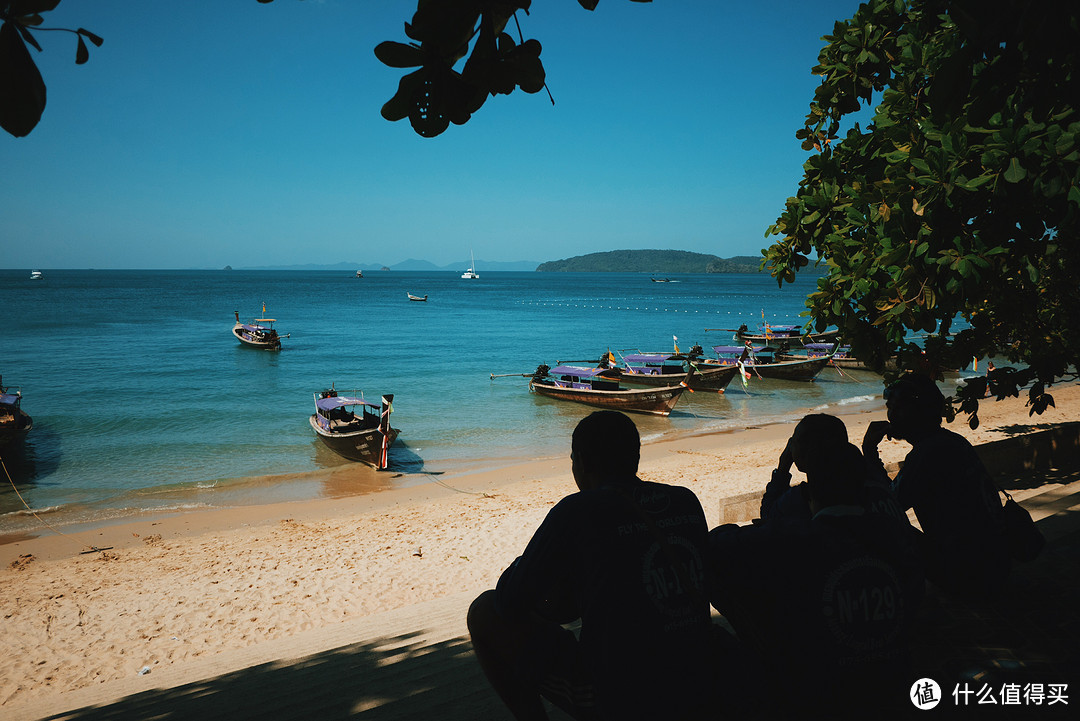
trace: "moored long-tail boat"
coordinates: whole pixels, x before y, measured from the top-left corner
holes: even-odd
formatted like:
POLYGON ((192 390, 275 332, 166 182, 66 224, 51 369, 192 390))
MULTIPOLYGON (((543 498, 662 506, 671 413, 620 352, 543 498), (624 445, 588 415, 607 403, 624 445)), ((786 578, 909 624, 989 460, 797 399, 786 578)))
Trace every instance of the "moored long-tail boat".
POLYGON ((399 434, 399 430, 391 427, 389 418, 392 411, 393 394, 382 395, 380 404, 371 403, 364 400, 363 395, 340 395, 333 388, 314 394, 316 413, 310 416, 309 423, 321 441, 329 448, 347 459, 362 462, 381 470, 388 466, 388 450, 399 434))
POLYGON ((729 366, 737 366, 741 363, 747 373, 763 378, 802 381, 812 381, 824 367, 828 365, 833 357, 831 353, 820 357, 797 360, 776 360, 775 349, 766 347, 745 346, 713 346, 718 357, 714 359, 704 359, 698 363, 701 368, 718 365, 729 366))
POLYGON ((605 409, 664 416, 668 416, 687 387, 686 381, 667 386, 644 388, 625 388, 619 383, 620 370, 608 368, 595 368, 561 365, 551 368, 540 364, 529 383, 530 390, 540 395, 560 400, 571 401, 605 409))
POLYGON ((738 371, 737 366, 706 366, 698 365, 696 356, 691 355, 660 353, 637 353, 622 355, 623 362, 621 380, 625 384, 654 387, 675 385, 685 381, 690 389, 722 392, 736 375, 738 371))
POLYGON ((22 390, 17 387, 4 387, 0 377, 0 448, 22 441, 33 428, 33 420, 31 416, 21 409, 22 390))
POLYGON ((260 318, 246 324, 241 322, 238 311, 234 311, 236 322, 232 329, 233 335, 244 345, 266 350, 281 350, 281 337, 273 327, 273 323, 277 320, 270 318, 260 318))

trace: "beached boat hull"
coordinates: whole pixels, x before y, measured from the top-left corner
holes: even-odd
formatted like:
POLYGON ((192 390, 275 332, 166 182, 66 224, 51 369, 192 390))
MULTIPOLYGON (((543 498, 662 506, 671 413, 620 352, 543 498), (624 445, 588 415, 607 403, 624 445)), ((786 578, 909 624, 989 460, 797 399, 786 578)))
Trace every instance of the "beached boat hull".
POLYGON ((690 389, 717 392, 723 391, 739 371, 736 366, 727 366, 707 367, 699 364, 696 372, 687 380, 688 373, 660 373, 656 374, 623 372, 620 377, 620 381, 627 384, 652 387, 671 386, 686 382, 690 389))
POLYGON ((530 390, 540 395, 555 399, 579 403, 610 410, 665 416, 669 415, 686 387, 678 385, 655 388, 607 390, 562 387, 551 381, 535 380, 530 382, 530 390))
MULTIPOLYGON (((309 423, 325 446, 346 459, 365 463, 377 469, 383 469, 387 466, 382 463, 382 452, 384 433, 378 428, 371 428, 348 432, 328 432, 319 426, 315 413, 309 417, 309 423)), ((385 433, 387 447, 393 445, 400 431, 390 426, 385 433)))
POLYGON ((275 332, 272 336, 266 337, 259 337, 250 335, 246 332, 242 323, 237 323, 232 330, 234 335, 242 345, 265 350, 281 350, 281 344, 280 338, 275 332))

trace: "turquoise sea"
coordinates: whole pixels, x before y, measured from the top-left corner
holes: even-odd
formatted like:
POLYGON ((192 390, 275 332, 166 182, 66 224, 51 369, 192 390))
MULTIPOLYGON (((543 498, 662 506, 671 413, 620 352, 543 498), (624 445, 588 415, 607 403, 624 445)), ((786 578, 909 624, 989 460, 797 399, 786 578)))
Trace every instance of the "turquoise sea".
MULTIPOLYGON (((20 386, 35 426, 24 447, 6 451, 3 460, 22 498, 0 478, 0 534, 40 527, 23 501, 50 522, 95 521, 145 511, 301 499, 449 479, 470 469, 500 467, 522 458, 563 457, 574 425, 590 408, 534 396, 523 377, 489 378, 494 373, 530 373, 541 363, 598 357, 603 350, 669 350, 677 336, 680 347, 728 344, 732 333, 708 329, 796 322, 815 278, 807 276, 781 290, 767 274, 678 275, 669 283, 651 282, 649 275, 484 272, 478 280, 462 280, 459 272, 369 272, 360 280, 350 271, 186 271, 44 270, 45 280, 29 280, 29 270, 0 270, 1 372, 4 384, 20 386), (375 402, 381 393, 395 393, 393 423, 402 433, 391 453, 392 471, 363 473, 355 489, 311 480, 305 474, 349 463, 321 446, 308 426, 313 394, 333 383, 340 390, 359 388, 375 402), (231 335, 235 309, 245 321, 262 315, 263 304, 285 338, 278 354, 242 347, 231 335), (427 303, 408 302, 407 293, 430 296, 427 303)), ((732 429, 796 418, 813 408, 880 403, 880 379, 872 374, 827 369, 812 383, 753 380, 745 390, 736 379, 725 394, 685 393, 670 418, 635 416, 645 442, 673 435, 732 429)))

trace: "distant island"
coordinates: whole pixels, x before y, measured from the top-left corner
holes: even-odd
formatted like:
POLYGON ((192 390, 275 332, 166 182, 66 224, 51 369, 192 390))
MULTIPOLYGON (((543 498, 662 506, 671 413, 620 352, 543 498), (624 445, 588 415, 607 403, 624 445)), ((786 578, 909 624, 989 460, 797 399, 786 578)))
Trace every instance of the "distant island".
POLYGON ((539 272, 636 272, 658 274, 691 273, 756 273, 760 271, 761 258, 753 256, 738 256, 726 259, 713 255, 674 250, 617 250, 595 253, 542 263, 535 269, 539 272))

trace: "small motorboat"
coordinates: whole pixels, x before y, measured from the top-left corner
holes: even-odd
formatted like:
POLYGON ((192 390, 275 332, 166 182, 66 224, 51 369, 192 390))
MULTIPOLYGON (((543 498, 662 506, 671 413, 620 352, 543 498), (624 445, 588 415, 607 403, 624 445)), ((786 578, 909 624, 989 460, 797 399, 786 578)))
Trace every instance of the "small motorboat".
POLYGON ((428 298, 428 295, 421 296, 416 296, 410 293, 407 293, 408 299, 411 301, 422 302, 426 302, 428 298))
POLYGON ((392 411, 393 394, 382 395, 380 405, 364 401, 362 391, 348 391, 349 395, 341 395, 333 388, 314 394, 315 412, 309 417, 309 423, 323 444, 346 459, 362 462, 381 470, 388 467, 388 448, 395 442, 400 430, 391 427, 389 418, 392 411))
POLYGON ((33 418, 20 408, 22 396, 21 387, 4 387, 0 376, 0 448, 22 441, 33 427, 33 418))
POLYGON ((40 270, 32 270, 30 276, 30 280, 41 280, 44 276, 40 270))
POLYGON ((248 323, 241 323, 238 311, 234 311, 236 322, 232 330, 233 334, 243 345, 268 350, 281 350, 281 338, 286 338, 290 335, 280 336, 272 326, 276 319, 266 318, 255 319, 248 323))
POLYGON ((357 269, 355 278, 363 278, 363 275, 362 270, 357 269))

